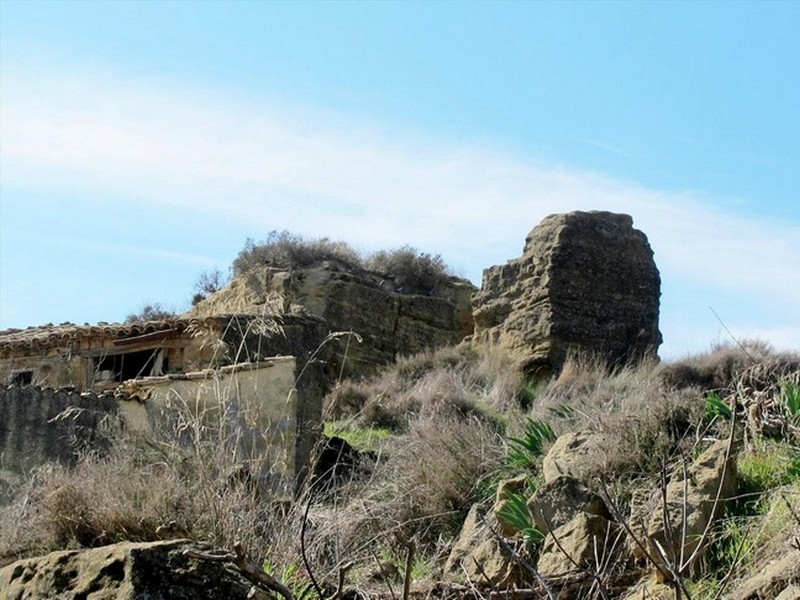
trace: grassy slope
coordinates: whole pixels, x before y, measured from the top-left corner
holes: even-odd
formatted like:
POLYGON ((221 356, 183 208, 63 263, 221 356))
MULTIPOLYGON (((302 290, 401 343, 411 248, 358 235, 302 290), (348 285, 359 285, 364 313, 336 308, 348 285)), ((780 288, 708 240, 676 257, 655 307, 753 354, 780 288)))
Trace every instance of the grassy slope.
MULTIPOLYGON (((120 440, 110 458, 85 457, 73 472, 55 468, 40 471, 26 486, 18 502, 0 512, 0 560, 67 547, 97 545, 123 539, 144 540, 183 535, 230 548, 236 540, 243 542, 249 555, 301 589, 305 580, 298 537, 306 506, 310 505, 305 551, 319 580, 334 581, 339 567, 350 560, 356 565, 350 579, 366 579, 379 563, 401 563, 408 539, 418 544, 415 574, 435 579, 470 507, 477 502, 490 503, 499 480, 520 473, 520 463, 508 459, 508 438, 521 436, 527 419, 545 421, 557 432, 592 430, 610 433, 614 444, 587 469, 607 484, 624 512, 634 489, 655 483, 661 466, 689 452, 701 437, 725 436, 726 419, 709 413, 709 394, 774 407, 791 426, 790 381, 800 384, 800 357, 776 355, 755 343, 744 348, 726 347, 670 364, 645 363, 608 372, 594 360, 571 360, 556 379, 535 383, 513 372, 501 352, 479 353, 463 346, 405 358, 368 381, 342 383, 327 399, 328 429, 373 454, 332 489, 308 488, 294 505, 273 506, 260 501, 246 485, 230 480, 234 461, 219 445, 199 443, 184 448, 169 440, 135 439, 113 431, 120 440)), ((730 570, 733 579, 743 577, 783 547, 795 524, 791 509, 800 513, 800 458, 797 430, 785 425, 774 441, 751 435, 739 460, 742 500, 732 507, 715 533, 716 542, 692 580, 696 597, 713 596, 722 577, 730 570)), ((528 471, 535 485, 539 460, 534 456, 528 471)))

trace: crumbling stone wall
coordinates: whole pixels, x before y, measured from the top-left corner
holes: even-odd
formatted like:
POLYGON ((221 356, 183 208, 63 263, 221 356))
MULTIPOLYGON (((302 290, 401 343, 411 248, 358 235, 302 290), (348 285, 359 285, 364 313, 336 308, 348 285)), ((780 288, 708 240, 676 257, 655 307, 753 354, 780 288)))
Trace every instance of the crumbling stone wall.
POLYGON ((662 339, 658 326, 660 290, 660 279, 646 235, 633 227, 633 219, 628 215, 594 211, 550 215, 529 233, 521 257, 484 270, 482 287, 473 299, 474 343, 505 346, 526 370, 546 373, 560 368, 571 349, 598 354, 615 363, 639 359, 647 355, 655 355, 662 339))
POLYGON ((337 366, 344 365, 344 375, 361 375, 374 372, 378 366, 393 362, 397 357, 457 343, 472 333, 471 298, 474 288, 469 282, 455 278, 441 285, 430 295, 406 294, 391 281, 376 273, 365 271, 355 273, 340 269, 336 264, 328 263, 313 267, 292 269, 263 267, 236 278, 225 288, 198 303, 186 316, 201 317, 223 314, 252 315, 277 314, 300 314, 322 318, 331 332, 353 331, 363 339, 361 343, 339 344, 334 355, 337 366))
POLYGON ((0 388, 0 470, 21 474, 25 474, 47 462, 55 461, 67 464, 74 464, 79 451, 90 448, 95 450, 104 448, 104 439, 98 432, 99 423, 105 418, 117 414, 117 404, 112 395, 82 394, 71 390, 12 385, 0 388))

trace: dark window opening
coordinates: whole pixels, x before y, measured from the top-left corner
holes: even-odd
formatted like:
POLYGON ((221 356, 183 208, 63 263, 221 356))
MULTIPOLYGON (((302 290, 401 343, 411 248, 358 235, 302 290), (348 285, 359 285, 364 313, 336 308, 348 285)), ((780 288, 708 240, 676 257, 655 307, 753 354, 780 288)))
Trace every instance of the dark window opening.
POLYGON ((167 357, 161 349, 140 351, 122 354, 109 355, 98 360, 95 369, 95 379, 116 381, 120 382, 141 377, 164 374, 167 368, 167 357))
POLYGON ((11 383, 23 386, 31 385, 33 381, 33 371, 30 370, 26 371, 19 371, 11 374, 11 383))

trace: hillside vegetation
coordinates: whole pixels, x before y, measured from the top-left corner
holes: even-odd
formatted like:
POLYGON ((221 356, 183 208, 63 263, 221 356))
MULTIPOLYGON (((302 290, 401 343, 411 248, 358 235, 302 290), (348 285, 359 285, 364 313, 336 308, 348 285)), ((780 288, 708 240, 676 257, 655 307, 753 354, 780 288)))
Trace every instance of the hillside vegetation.
MULTIPOLYGON (((715 440, 735 440, 737 500, 728 503, 708 533, 708 549, 668 592, 695 598, 727 597, 728 593, 797 540, 800 509, 800 356, 775 353, 761 343, 719 346, 708 353, 665 364, 650 361, 609 371, 590 357, 573 356, 557 377, 542 381, 525 380, 500 351, 478 351, 464 345, 404 358, 367 380, 341 382, 326 399, 326 434, 349 442, 348 456, 331 472, 307 480, 296 501, 277 504, 259 496, 245 477, 236 477, 236 459, 197 431, 189 445, 179 445, 172 438, 133 436, 112 423, 105 433, 116 441, 109 456, 84 455, 72 471, 51 465, 33 474, 15 503, 1 512, 0 553, 2 563, 56 549, 97 546, 120 540, 138 541, 188 537, 229 549, 239 542, 253 561, 289 586, 297 597, 316 597, 318 588, 332 594, 341 575, 352 593, 400 595, 405 578, 413 590, 441 589, 442 581, 480 597, 499 587, 445 572, 445 564, 472 506, 491 508, 503 482, 522 475, 520 493, 530 496, 543 482, 543 459, 554 439, 570 432, 607 433, 604 451, 584 457, 582 482, 606 498, 618 519, 633 525, 631 514, 637 493, 659 487, 715 440)), ((547 532, 537 530, 523 509, 516 519, 500 513, 507 544, 515 559, 527 566, 514 586, 540 590, 535 565, 547 532)), ((622 597, 620 590, 649 568, 647 558, 630 557, 593 574, 593 583, 567 597, 622 597)))
MULTIPOLYGON (((706 353, 667 363, 651 359, 610 368, 596 356, 573 354, 550 378, 527 377, 503 349, 465 343, 401 358, 369 377, 339 380, 325 398, 323 432, 296 498, 276 499, 261 493, 224 440, 209 435, 202 418, 179 413, 171 430, 139 435, 111 420, 99 434, 111 441, 108 454, 84 453, 72 469, 48 464, 34 472, 0 514, 0 565, 59 549, 95 547, 120 541, 142 542, 186 538, 235 552, 284 584, 284 599, 371 597, 546 598, 774 598, 800 581, 800 358, 755 341, 718 345, 706 353)), ((231 266, 234 276, 265 267, 289 268, 331 263, 337 268, 381 272, 407 293, 429 294, 452 275, 440 258, 407 247, 363 256, 346 244, 273 231, 259 244, 250 240, 231 266)), ((199 297, 219 290, 226 278, 216 272, 204 274, 196 286, 199 297)), ((165 317, 157 304, 130 319, 165 317)), ((282 334, 278 322, 266 336, 282 334)))

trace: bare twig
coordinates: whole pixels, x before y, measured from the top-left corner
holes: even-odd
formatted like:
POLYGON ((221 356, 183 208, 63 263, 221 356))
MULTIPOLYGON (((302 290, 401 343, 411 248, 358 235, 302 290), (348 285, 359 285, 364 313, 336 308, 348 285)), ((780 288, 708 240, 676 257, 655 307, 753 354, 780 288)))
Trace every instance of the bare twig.
POLYGON ((659 572, 666 581, 672 576, 660 562, 654 558, 648 549, 646 544, 634 533, 630 525, 611 500, 610 493, 606 484, 601 478, 599 481, 602 487, 604 495, 606 500, 606 504, 616 521, 620 523, 625 530, 627 534, 634 542, 643 554, 649 561, 659 572))
POLYGON ((301 555, 303 562, 312 584, 320 600, 325 600, 325 594, 315 577, 308 558, 307 555, 305 541, 305 536, 308 520, 308 516, 313 498, 313 493, 309 492, 309 497, 307 501, 303 516, 300 534, 300 543, 301 555))
POLYGON ((410 591, 412 566, 416 549, 416 545, 413 539, 404 542, 407 550, 406 557, 404 579, 403 596, 403 600, 408 600, 410 591))
POLYGON ((338 575, 338 579, 336 591, 330 600, 338 600, 341 596, 343 592, 347 572, 354 566, 354 563, 351 561, 339 568, 338 575))
POLYGON ((512 547, 504 540, 494 528, 488 525, 484 518, 482 522, 487 525, 490 531, 497 540, 503 550, 507 552, 524 568, 534 577, 547 595, 550 600, 555 600, 556 596, 539 572, 512 547))
POLYGON ((188 548, 181 553, 187 557, 210 562, 229 563, 241 574, 255 585, 280 594, 286 600, 295 600, 291 591, 277 579, 251 564, 247 561, 242 544, 237 541, 234 546, 235 553, 225 552, 203 552, 188 548))

